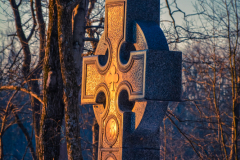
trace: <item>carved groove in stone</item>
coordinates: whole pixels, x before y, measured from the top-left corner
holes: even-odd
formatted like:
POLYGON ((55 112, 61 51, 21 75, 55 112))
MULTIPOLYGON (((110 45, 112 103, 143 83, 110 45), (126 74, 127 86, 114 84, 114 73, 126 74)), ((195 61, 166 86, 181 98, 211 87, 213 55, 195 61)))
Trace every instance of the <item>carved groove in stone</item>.
MULTIPOLYGON (((102 35, 100 40, 97 46, 97 48, 95 52, 95 56, 96 55, 104 56, 106 53, 108 49, 108 52, 110 52, 109 51, 108 47, 109 48, 108 44, 105 40, 106 36, 105 38, 105 31, 102 35)), ((107 72, 110 67, 111 63, 111 54, 109 53, 108 54, 108 59, 105 65, 105 66, 100 65, 99 61, 97 64, 98 67, 97 68, 99 72, 99 73, 104 74, 107 72)))
POLYGON ((108 113, 110 105, 109 103, 109 99, 110 95, 109 90, 107 85, 103 83, 102 83, 98 85, 96 89, 95 97, 93 98, 95 102, 96 101, 98 93, 103 92, 105 94, 106 102, 105 107, 104 109, 103 104, 94 105, 99 107, 93 107, 96 119, 97 119, 98 124, 102 124, 101 121, 101 117, 102 113, 103 115, 108 113))
MULTIPOLYGON (((135 42, 137 42, 133 44, 136 49, 136 51, 143 51, 148 49, 147 41, 146 40, 143 32, 138 24, 136 22, 136 27, 135 42)), ((120 62, 120 54, 118 55, 118 59, 117 61, 118 67, 121 72, 128 72, 132 65, 133 61, 133 56, 131 51, 129 61, 126 65, 125 63, 125 65, 120 62)))
POLYGON ((113 155, 115 154, 108 154, 105 159, 106 160, 117 160, 115 156, 113 155))

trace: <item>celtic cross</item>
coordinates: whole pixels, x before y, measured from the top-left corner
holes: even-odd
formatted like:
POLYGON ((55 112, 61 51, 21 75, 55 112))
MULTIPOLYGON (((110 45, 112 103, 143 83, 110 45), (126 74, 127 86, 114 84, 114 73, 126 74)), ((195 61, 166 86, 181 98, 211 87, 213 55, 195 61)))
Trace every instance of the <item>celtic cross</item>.
POLYGON ((160 4, 159 0, 106 0, 105 19, 105 29, 97 48, 94 56, 86 57, 83 58, 82 87, 81 104, 94 104, 93 109, 99 125, 99 133, 98 156, 98 160, 131 160, 136 159, 140 160, 147 159, 159 159, 160 155, 159 132, 160 124, 165 114, 168 103, 168 101, 179 101, 181 93, 181 63, 182 57, 181 52, 177 52, 169 51, 166 39, 162 31, 159 27, 160 4))

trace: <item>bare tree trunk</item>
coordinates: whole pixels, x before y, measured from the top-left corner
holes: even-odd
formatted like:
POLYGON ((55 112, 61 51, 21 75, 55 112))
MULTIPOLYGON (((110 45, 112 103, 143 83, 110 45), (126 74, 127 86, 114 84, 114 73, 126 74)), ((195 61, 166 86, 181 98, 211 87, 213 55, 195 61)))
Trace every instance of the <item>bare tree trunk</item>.
POLYGON ((30 73, 31 56, 30 50, 28 42, 28 38, 26 38, 26 37, 23 30, 21 20, 20 14, 18 9, 19 7, 20 6, 16 4, 15 0, 10 0, 10 4, 11 4, 14 15, 15 20, 15 24, 18 38, 19 38, 21 45, 23 49, 24 58, 22 67, 22 71, 25 79, 29 78, 28 77, 29 71, 30 73))
MULTIPOLYGON (((82 55, 84 46, 85 28, 85 17, 88 4, 88 0, 84 0, 74 8, 72 18, 73 28, 72 32, 73 38, 73 54, 75 63, 74 65, 77 79, 77 83, 80 87, 82 79, 82 55)), ((81 93, 80 91, 79 95, 81 93)))
POLYGON ((72 12, 76 5, 83 1, 75 1, 57 0, 58 14, 58 34, 60 59, 61 67, 61 71, 63 79, 64 100, 65 108, 66 133, 67 146, 68 154, 68 160, 83 160, 81 149, 80 132, 79 117, 78 95, 80 88, 77 84, 77 80, 74 65, 73 47, 72 26, 72 12))
POLYGON ((98 142, 99 130, 99 126, 96 120, 95 118, 92 126, 92 144, 93 142, 92 146, 93 145, 92 149, 93 147, 92 152, 93 156, 92 160, 97 160, 98 158, 98 142))
MULTIPOLYGON (((39 138, 40 122, 40 112, 41 104, 36 98, 32 97, 31 98, 31 103, 32 111, 33 117, 32 115, 33 121, 33 125, 35 137, 36 147, 36 151, 39 146, 39 138)), ((29 85, 31 89, 31 91, 39 96, 40 94, 40 89, 39 85, 37 81, 33 81, 29 83, 29 85)), ((35 74, 31 77, 34 79, 38 79, 40 74, 37 73, 35 76, 35 74)))
POLYGON ((46 37, 45 34, 45 23, 43 18, 41 4, 41 0, 35 0, 35 4, 36 12, 37 20, 39 27, 39 31, 40 45, 39 49, 40 53, 39 56, 40 62, 43 61, 45 54, 46 37))
POLYGON ((58 46, 58 42, 57 19, 58 21, 57 13, 57 9, 56 5, 55 0, 51 0, 49 3, 49 18, 48 37, 45 57, 44 62, 44 84, 43 82, 44 88, 43 92, 44 98, 44 106, 42 111, 41 120, 40 143, 40 159, 49 160, 58 160, 60 153, 60 143, 61 127, 62 121, 64 114, 63 91, 63 83, 61 75, 59 53, 58 46))
MULTIPOLYGON (((29 80, 28 85, 31 91, 39 96, 40 94, 40 88, 38 82, 39 81, 31 81, 31 79, 39 79, 42 69, 42 63, 45 51, 44 52, 45 42, 45 26, 42 14, 41 6, 41 2, 40 0, 36 0, 35 7, 36 7, 37 15, 37 19, 39 24, 40 36, 40 45, 39 62, 36 68, 34 69, 30 72, 31 56, 30 48, 28 43, 32 36, 35 30, 36 24, 37 23, 35 17, 33 5, 33 0, 30 1, 31 13, 32 11, 33 26, 30 33, 28 37, 27 38, 23 30, 21 20, 20 14, 18 9, 21 4, 21 0, 17 5, 15 0, 9 0, 13 10, 15 20, 15 24, 18 38, 19 38, 21 45, 23 49, 24 57, 22 68, 22 72, 25 79, 25 80, 29 80)), ((40 110, 41 104, 38 100, 33 97, 31 97, 31 104, 33 111, 33 124, 35 132, 36 148, 38 148, 38 141, 40 125, 40 110)))
MULTIPOLYGON (((45 54, 45 46, 46 42, 45 29, 45 24, 42 13, 41 0, 35 0, 35 5, 37 20, 39 32, 40 45, 39 46, 39 61, 37 67, 35 68, 35 72, 32 77, 34 78, 32 79, 39 79, 42 69, 43 62, 45 54)), ((37 100, 32 98, 33 116, 33 125, 35 132, 35 138, 36 146, 36 150, 38 150, 39 145, 39 141, 40 123, 40 116, 41 118, 40 112, 41 104, 37 100)), ((36 93, 38 94, 36 95, 40 95, 40 87, 37 81, 33 81, 35 82, 32 85, 32 91, 36 93)))

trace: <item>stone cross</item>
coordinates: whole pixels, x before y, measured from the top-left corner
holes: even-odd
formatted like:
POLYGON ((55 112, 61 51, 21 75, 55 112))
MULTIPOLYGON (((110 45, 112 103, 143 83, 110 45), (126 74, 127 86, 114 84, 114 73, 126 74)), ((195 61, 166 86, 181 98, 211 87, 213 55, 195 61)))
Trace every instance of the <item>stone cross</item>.
POLYGON ((165 37, 162 31, 159 27, 160 13, 160 0, 106 0, 105 19, 105 29, 97 48, 94 56, 84 57, 83 62, 81 104, 93 104, 94 111, 99 127, 98 159, 101 160, 158 160, 160 156, 159 128, 166 111, 168 105, 168 101, 179 101, 181 93, 181 66, 182 56, 181 52, 177 52, 169 51, 168 45, 165 37))

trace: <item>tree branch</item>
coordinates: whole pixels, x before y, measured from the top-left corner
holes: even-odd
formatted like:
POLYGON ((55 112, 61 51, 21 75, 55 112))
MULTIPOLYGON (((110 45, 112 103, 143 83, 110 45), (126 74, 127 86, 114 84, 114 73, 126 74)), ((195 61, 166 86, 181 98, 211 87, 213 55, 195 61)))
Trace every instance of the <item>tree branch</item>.
POLYGON ((36 24, 37 23, 36 20, 34 12, 33 4, 33 0, 30 0, 31 12, 33 20, 33 26, 29 35, 27 39, 27 41, 28 43, 31 38, 35 30, 36 24))
POLYGON ((28 143, 28 146, 32 155, 33 160, 37 160, 37 157, 35 152, 34 149, 32 142, 32 139, 29 134, 27 130, 24 126, 15 110, 16 109, 12 109, 14 115, 17 123, 19 127, 20 127, 24 134, 28 143))
POLYGON ((88 28, 104 28, 104 26, 85 26, 86 30, 88 28))
POLYGON ((176 40, 178 43, 179 39, 179 35, 176 27, 176 23, 171 11, 170 4, 169 6, 168 0, 165 0, 169 13, 169 15, 171 18, 173 22, 174 28, 177 35, 177 38, 176 40))
POLYGON ((190 144, 194 151, 200 159, 203 159, 201 155, 197 152, 192 142, 181 130, 176 124, 170 117, 167 113, 166 115, 171 122, 178 130, 187 140, 190 144))
POLYGON ((86 37, 85 36, 84 41, 88 41, 99 42, 99 39, 94 38, 90 38, 86 37))
POLYGON ((38 94, 33 93, 33 92, 21 87, 13 86, 2 86, 1 85, 0 90, 18 90, 16 91, 20 90, 21 91, 29 94, 35 98, 44 105, 44 104, 41 98, 36 95, 38 94))

